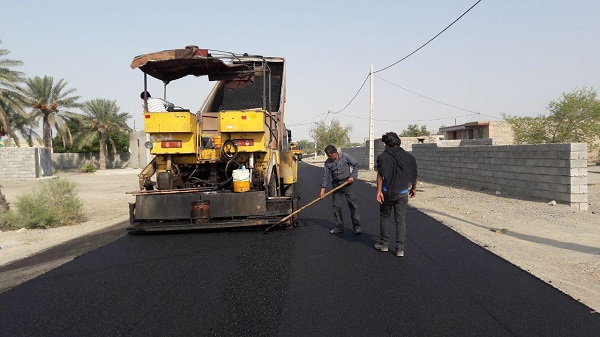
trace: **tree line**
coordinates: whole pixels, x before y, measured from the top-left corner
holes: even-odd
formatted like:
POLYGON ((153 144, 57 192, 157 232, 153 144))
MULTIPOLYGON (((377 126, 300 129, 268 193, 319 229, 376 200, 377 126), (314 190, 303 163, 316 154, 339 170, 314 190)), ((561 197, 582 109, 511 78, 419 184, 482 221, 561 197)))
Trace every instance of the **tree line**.
MULTIPOLYGON (((353 129, 353 125, 343 125, 338 119, 332 119, 328 125, 326 121, 314 122, 314 126, 309 130, 309 134, 316 141, 301 140, 297 142, 298 146, 306 153, 312 153, 316 150, 318 153, 322 153, 325 147, 330 144, 335 146, 338 148, 343 147, 362 146, 365 144, 350 141, 350 134, 353 129)), ((416 124, 411 124, 398 135, 404 137, 409 137, 428 136, 432 133, 428 131, 426 125, 420 126, 416 124)))
MULTIPOLYGON (((510 125, 514 135, 513 144, 577 143, 587 143, 589 154, 600 158, 600 100, 595 88, 585 88, 575 89, 567 93, 562 93, 560 97, 550 102, 547 107, 548 115, 540 114, 534 117, 502 114, 503 119, 510 125)), ((324 121, 315 124, 310 130, 310 135, 315 141, 302 140, 298 142, 299 146, 309 152, 316 148, 320 153, 326 145, 332 144, 338 147, 346 147, 356 145, 350 142, 349 134, 352 130, 352 125, 343 126, 339 120, 333 119, 329 125, 324 121)), ((425 125, 409 124, 407 128, 398 133, 400 137, 416 137, 432 135, 425 125)))
POLYGON ((522 117, 503 114, 504 119, 511 125, 514 134, 514 143, 519 144, 568 143, 580 142, 588 144, 588 152, 593 153, 597 151, 600 145, 600 101, 594 88, 583 88, 574 90, 568 93, 563 93, 560 98, 550 102, 547 107, 548 115, 541 114, 535 117, 522 117))
POLYGON ((127 113, 122 113, 115 100, 97 98, 81 102, 81 97, 76 95, 76 89, 70 88, 64 79, 56 80, 50 76, 41 76, 28 77, 16 69, 24 64, 20 61, 8 58, 9 50, 0 48, 0 136, 6 136, 11 139, 19 146, 22 140, 32 147, 35 139, 41 139, 45 147, 53 148, 55 152, 88 152, 92 150, 99 152, 99 168, 105 170, 109 143, 114 153, 128 150, 128 135, 131 130, 126 121, 132 116, 127 113), (41 124, 43 129, 41 136, 33 129, 41 124), (53 130, 57 131, 56 136, 52 136, 53 130))

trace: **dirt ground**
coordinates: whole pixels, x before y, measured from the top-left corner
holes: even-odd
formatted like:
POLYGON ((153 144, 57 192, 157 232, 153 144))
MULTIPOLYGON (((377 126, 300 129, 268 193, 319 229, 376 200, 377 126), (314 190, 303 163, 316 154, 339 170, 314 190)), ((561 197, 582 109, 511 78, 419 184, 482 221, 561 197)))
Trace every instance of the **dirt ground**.
MULTIPOLYGON (((410 200, 410 205, 443 223, 468 239, 525 270, 595 310, 600 312, 600 166, 589 166, 588 171, 589 195, 589 211, 577 211, 566 205, 551 205, 546 201, 524 201, 491 191, 477 191, 423 182, 419 183, 416 197, 410 200)), ((89 220, 80 225, 42 230, 20 230, 0 233, 0 266, 29 256, 69 240, 128 219, 128 203, 133 202, 134 197, 126 193, 138 190, 137 169, 101 170, 94 173, 57 173, 58 179, 69 179, 76 183, 79 194, 84 203, 84 212, 89 220)), ((19 195, 31 189, 37 182, 0 182, 1 189, 13 208, 19 195)), ((360 171, 359 179, 374 184, 376 175, 375 171, 360 171)), ((308 163, 321 166, 325 157, 303 159, 308 163)))
MULTIPOLYGON (((46 229, 23 229, 15 231, 0 232, 0 266, 19 260, 67 241, 112 225, 119 222, 128 220, 128 204, 136 199, 128 193, 139 190, 137 174, 140 170, 128 169, 98 171, 92 173, 60 172, 48 179, 67 179, 74 182, 79 196, 83 202, 85 215, 88 220, 78 225, 46 229)), ((28 192, 47 178, 36 181, 0 181, 0 189, 10 204, 11 209, 15 209, 17 200, 20 195, 28 192)))

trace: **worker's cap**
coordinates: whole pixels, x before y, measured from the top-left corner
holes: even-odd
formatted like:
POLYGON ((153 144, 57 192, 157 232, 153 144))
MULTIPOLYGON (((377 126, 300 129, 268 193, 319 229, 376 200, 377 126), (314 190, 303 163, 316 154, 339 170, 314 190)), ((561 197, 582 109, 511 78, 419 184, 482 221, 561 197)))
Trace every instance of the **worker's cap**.
POLYGON ((151 97, 150 93, 147 91, 143 91, 142 93, 141 91, 140 97, 142 100, 146 98, 147 97, 151 97))

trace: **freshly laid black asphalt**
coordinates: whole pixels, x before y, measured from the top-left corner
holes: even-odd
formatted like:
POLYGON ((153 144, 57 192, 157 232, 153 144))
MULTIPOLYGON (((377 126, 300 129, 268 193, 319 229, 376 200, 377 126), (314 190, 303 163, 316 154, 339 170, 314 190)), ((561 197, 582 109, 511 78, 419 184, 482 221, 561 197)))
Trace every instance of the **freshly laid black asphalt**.
MULTIPOLYGON (((359 181, 354 186, 357 193, 365 234, 358 236, 353 234, 348 223, 346 233, 339 235, 329 234, 333 220, 330 196, 301 212, 299 228, 292 230, 273 231, 266 235, 261 231, 236 231, 125 236, 108 243, 34 279, 0 294, 0 336, 378 336, 600 336, 600 315, 589 308, 502 259, 477 246, 433 219, 413 209, 408 210, 406 257, 398 258, 392 252, 382 253, 372 248, 378 237, 378 208, 373 187, 359 181)), ((308 203, 318 196, 321 169, 301 164, 299 190, 302 197, 300 206, 308 203)))

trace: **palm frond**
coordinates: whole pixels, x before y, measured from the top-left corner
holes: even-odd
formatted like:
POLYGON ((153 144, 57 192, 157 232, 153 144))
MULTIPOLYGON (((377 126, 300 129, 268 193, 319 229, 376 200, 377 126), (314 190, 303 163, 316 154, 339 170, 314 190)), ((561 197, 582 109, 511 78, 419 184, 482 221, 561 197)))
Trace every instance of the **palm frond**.
POLYGON ((19 145, 19 139, 18 134, 27 136, 26 130, 31 124, 24 109, 26 105, 26 99, 21 93, 18 84, 24 80, 24 76, 22 72, 14 70, 13 68, 23 65, 23 62, 3 57, 11 53, 6 49, 0 49, 0 131, 6 134, 19 145))
MULTIPOLYGON (((78 102, 81 96, 74 96, 75 89, 65 89, 68 84, 63 78, 55 82, 54 77, 48 76, 41 77, 38 76, 25 80, 25 85, 22 91, 29 99, 33 108, 31 114, 38 120, 44 120, 46 130, 56 129, 63 144, 72 144, 73 138, 68 121, 72 119, 75 113, 67 109, 77 108, 81 105, 78 102)), ((44 137, 45 144, 50 144, 51 140, 51 135, 45 132, 44 137)))

